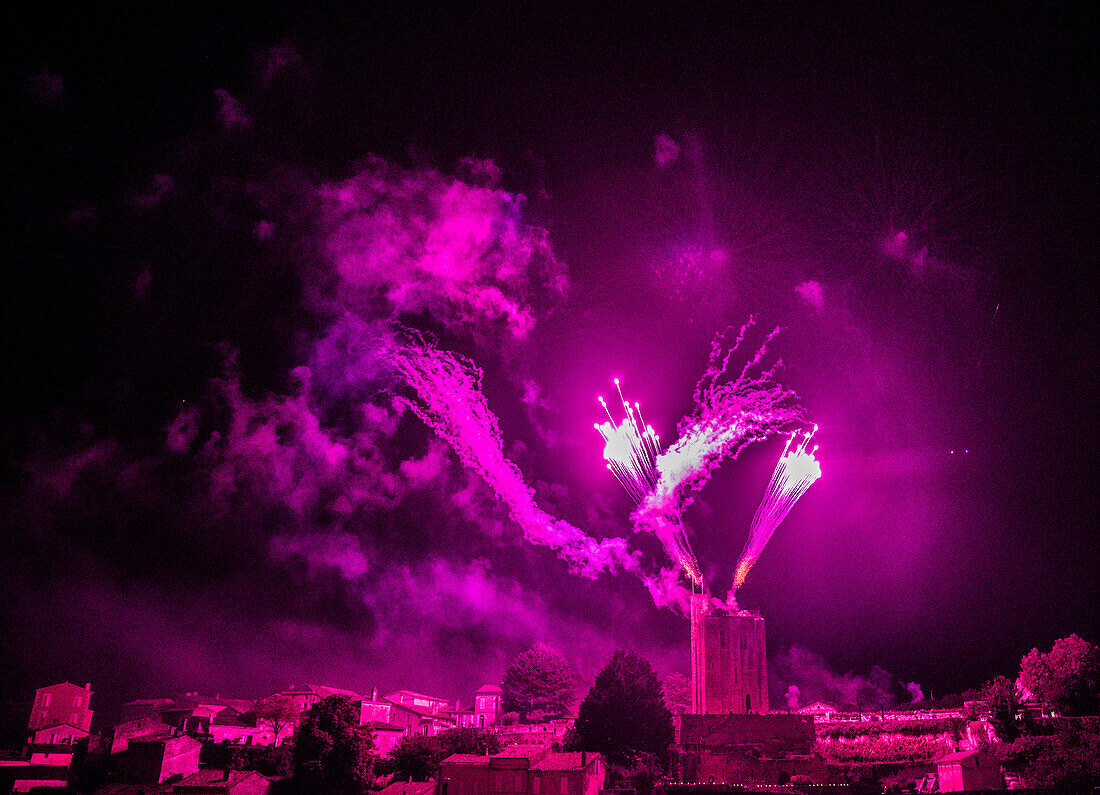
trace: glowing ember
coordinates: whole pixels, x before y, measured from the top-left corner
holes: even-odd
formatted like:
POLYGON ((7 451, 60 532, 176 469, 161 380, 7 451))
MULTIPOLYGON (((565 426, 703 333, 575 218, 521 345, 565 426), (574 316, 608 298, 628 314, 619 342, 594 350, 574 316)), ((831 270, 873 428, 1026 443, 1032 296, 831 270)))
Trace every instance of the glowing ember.
MULTIPOLYGON (((656 458, 661 452, 660 440, 653 428, 644 422, 639 403, 629 404, 623 397, 619 379, 614 380, 625 415, 624 419, 617 425, 602 395, 598 399, 608 416, 608 422, 593 424, 605 441, 604 455, 608 468, 615 476, 636 504, 640 505, 657 484, 656 458)), ((696 586, 702 586, 702 576, 679 515, 673 514, 661 522, 654 522, 650 528, 662 543, 671 559, 680 565, 696 586)))
POLYGON ((812 431, 804 434, 802 441, 792 450, 791 446, 799 432, 792 433, 776 466, 762 500, 752 520, 748 539, 737 564, 731 595, 743 584, 748 573, 757 560, 776 529, 800 498, 821 475, 821 468, 814 455, 818 447, 806 449, 817 430, 816 424, 812 431))

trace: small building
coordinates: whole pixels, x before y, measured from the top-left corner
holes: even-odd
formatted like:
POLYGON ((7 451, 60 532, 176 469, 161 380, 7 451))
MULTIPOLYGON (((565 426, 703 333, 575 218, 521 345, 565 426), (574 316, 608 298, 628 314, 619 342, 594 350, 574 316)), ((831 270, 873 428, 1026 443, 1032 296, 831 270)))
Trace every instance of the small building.
POLYGON ((494 725, 501 713, 501 689, 498 685, 485 684, 476 691, 474 699, 474 711, 475 727, 484 728, 494 725))
POLYGON ((123 778, 130 783, 158 784, 173 776, 189 776, 198 771, 201 743, 185 734, 161 737, 134 739, 130 740, 123 767, 123 778))
POLYGON ((837 708, 829 704, 819 701, 805 706, 797 710, 797 714, 802 715, 810 715, 814 716, 816 721, 829 722, 833 720, 838 713, 837 708))
POLYGON ((1005 781, 998 759, 992 755, 979 751, 961 751, 948 754, 935 760, 939 792, 974 790, 985 790, 1004 789, 1005 781))
POLYGON ((33 732, 46 727, 68 724, 86 732, 90 730, 93 712, 89 707, 92 694, 90 682, 83 688, 67 682, 37 689, 28 724, 29 731, 33 732))
POLYGON ((579 752, 550 752, 531 766, 531 788, 530 795, 598 795, 604 785, 605 773, 601 755, 597 753, 579 752))
POLYGON ((597 795, 604 785, 605 771, 601 756, 593 752, 552 752, 548 746, 509 746, 498 754, 488 755, 454 754, 441 763, 435 795, 559 795, 597 795))

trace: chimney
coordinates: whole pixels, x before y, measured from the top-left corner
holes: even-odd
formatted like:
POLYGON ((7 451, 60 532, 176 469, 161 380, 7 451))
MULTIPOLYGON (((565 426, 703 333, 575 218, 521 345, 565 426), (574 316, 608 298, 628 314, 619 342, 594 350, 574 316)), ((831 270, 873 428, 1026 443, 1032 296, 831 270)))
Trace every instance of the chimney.
POLYGON ((371 701, 377 702, 378 698, 378 690, 377 686, 373 686, 371 693, 371 701))
POLYGON ((90 682, 86 683, 84 690, 90 691, 91 689, 91 684, 90 682))

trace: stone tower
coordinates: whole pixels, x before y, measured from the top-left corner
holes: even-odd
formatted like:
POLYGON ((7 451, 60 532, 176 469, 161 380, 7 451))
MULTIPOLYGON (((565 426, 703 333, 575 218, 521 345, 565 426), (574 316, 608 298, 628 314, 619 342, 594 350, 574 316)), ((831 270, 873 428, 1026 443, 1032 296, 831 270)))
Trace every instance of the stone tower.
POLYGON ((691 633, 692 714, 738 714, 765 713, 769 711, 764 620, 759 614, 747 611, 727 612, 712 607, 708 596, 693 594, 690 619, 691 633))

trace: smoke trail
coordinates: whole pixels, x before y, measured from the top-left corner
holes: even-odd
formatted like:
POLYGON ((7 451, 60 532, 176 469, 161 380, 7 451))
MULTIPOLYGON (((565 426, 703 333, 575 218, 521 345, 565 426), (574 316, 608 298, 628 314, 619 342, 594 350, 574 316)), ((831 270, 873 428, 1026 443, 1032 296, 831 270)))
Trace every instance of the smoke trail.
POLYGON ((657 458, 658 479, 655 487, 640 505, 634 516, 636 528, 659 535, 669 532, 664 527, 670 515, 678 515, 689 502, 684 495, 702 488, 715 468, 725 459, 734 457, 748 444, 765 438, 800 416, 794 393, 779 386, 773 379, 780 360, 770 369, 759 371, 770 341, 778 333, 778 329, 771 331, 734 380, 727 380, 730 359, 755 321, 750 317, 732 346, 722 354, 725 332, 715 337, 706 369, 694 391, 695 411, 678 424, 679 439, 657 458))
POLYGON ((397 397, 452 447, 464 465, 478 473, 500 498, 529 541, 555 549, 575 573, 592 578, 605 571, 636 570, 637 558, 627 551, 627 543, 623 538, 594 539, 569 523, 554 517, 534 504, 533 494, 516 465, 504 456, 501 436, 496 418, 488 407, 481 389, 482 373, 471 361, 433 347, 417 332, 410 332, 410 341, 390 351, 390 360, 419 397, 419 402, 397 397))

